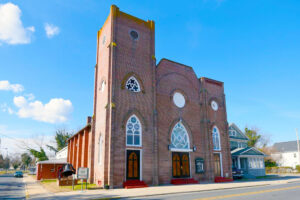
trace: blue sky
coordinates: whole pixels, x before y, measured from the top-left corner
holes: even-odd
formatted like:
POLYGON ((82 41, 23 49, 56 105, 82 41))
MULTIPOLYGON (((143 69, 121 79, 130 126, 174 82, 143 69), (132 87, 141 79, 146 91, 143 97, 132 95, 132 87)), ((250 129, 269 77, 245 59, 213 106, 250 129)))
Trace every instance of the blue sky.
MULTIPOLYGON (((39 135, 52 136, 57 128, 78 129, 86 123, 86 116, 92 115, 93 98, 94 67, 96 59, 96 35, 109 13, 111 3, 115 4, 123 11, 141 18, 154 20, 156 24, 156 57, 158 61, 164 57, 193 67, 198 77, 204 76, 225 82, 228 121, 236 123, 242 130, 245 126, 260 128, 261 133, 270 136, 272 142, 295 140, 295 128, 300 128, 300 55, 300 2, 272 0, 257 1, 249 0, 242 1, 226 0, 202 0, 190 2, 176 1, 107 1, 93 0, 83 1, 59 0, 45 1, 33 0, 6 1, 0 0, 0 16, 9 16, 0 22, 0 82, 0 129, 0 133, 8 135, 13 138, 31 138, 39 135), (56 110, 50 113, 51 107, 56 110)), ((2 139, 2 148, 11 143, 0 135, 2 139)))

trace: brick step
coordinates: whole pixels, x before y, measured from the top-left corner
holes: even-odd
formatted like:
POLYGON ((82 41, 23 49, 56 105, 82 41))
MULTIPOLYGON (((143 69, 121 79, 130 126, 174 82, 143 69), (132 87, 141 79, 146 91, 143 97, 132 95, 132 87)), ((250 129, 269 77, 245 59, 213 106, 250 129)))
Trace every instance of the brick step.
POLYGON ((231 182, 234 180, 231 178, 219 177, 215 177, 215 178, 214 182, 217 183, 227 182, 231 182))
POLYGON ((136 180, 127 180, 127 181, 123 183, 123 187, 127 189, 138 188, 148 187, 147 183, 146 185, 144 181, 136 180))
POLYGON ((185 178, 187 179, 181 178, 177 178, 179 179, 173 179, 171 180, 171 184, 175 185, 190 184, 197 184, 200 183, 192 178, 185 178))

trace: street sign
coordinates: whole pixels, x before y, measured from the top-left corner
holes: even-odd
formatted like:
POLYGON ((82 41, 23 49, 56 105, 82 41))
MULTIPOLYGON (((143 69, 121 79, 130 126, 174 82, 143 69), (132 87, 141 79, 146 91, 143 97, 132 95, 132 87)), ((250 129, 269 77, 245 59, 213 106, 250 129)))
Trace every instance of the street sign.
POLYGON ((82 168, 78 168, 77 175, 77 179, 88 179, 89 173, 89 168, 84 168, 80 167, 82 168))

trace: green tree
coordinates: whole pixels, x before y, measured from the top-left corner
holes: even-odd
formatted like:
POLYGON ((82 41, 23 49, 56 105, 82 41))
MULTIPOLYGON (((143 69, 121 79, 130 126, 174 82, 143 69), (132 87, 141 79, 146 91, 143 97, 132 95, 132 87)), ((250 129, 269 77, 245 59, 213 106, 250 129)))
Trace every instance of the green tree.
POLYGON ((276 167, 277 165, 277 164, 274 160, 270 159, 266 159, 265 162, 265 167, 276 167))
POLYGON ((18 167, 19 167, 21 163, 19 159, 18 158, 14 158, 11 162, 12 165, 15 171, 18 167))
POLYGON ((248 145, 248 146, 252 147, 256 147, 256 146, 260 140, 262 136, 257 132, 257 130, 252 129, 248 129, 247 126, 245 129, 245 133, 248 138, 249 138, 248 145))
POLYGON ((32 159, 28 153, 23 153, 21 156, 22 162, 26 169, 27 169, 30 164, 32 160, 32 159))
POLYGON ((67 143, 68 139, 73 135, 71 134, 64 129, 59 129, 61 130, 57 130, 56 132, 55 139, 57 148, 56 146, 56 148, 50 145, 47 145, 48 148, 56 153, 57 152, 61 150, 62 149, 67 146, 67 143))
POLYGON ((41 147, 40 146, 40 151, 38 151, 34 149, 29 149, 29 152, 38 160, 36 161, 41 161, 48 160, 48 158, 43 148, 41 147))

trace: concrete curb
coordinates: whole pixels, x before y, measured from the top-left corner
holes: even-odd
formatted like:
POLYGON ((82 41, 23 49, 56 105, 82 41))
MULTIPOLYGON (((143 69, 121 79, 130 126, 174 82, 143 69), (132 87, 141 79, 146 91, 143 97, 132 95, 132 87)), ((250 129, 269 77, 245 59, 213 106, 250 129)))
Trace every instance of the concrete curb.
POLYGON ((23 176, 23 181, 25 188, 25 198, 28 199, 29 199, 29 195, 27 187, 27 181, 26 183, 24 178, 23 176))
POLYGON ((134 198, 145 197, 156 196, 160 196, 174 194, 183 194, 188 193, 205 192, 219 190, 237 189, 243 188, 247 188, 263 186, 268 186, 273 184, 263 184, 261 185, 246 186, 242 186, 231 188, 224 188, 210 189, 194 191, 184 192, 186 191, 169 193, 157 194, 140 195, 138 196, 129 196, 111 197, 107 197, 92 199, 93 200, 104 200, 115 199, 128 198, 126 199, 134 198))

